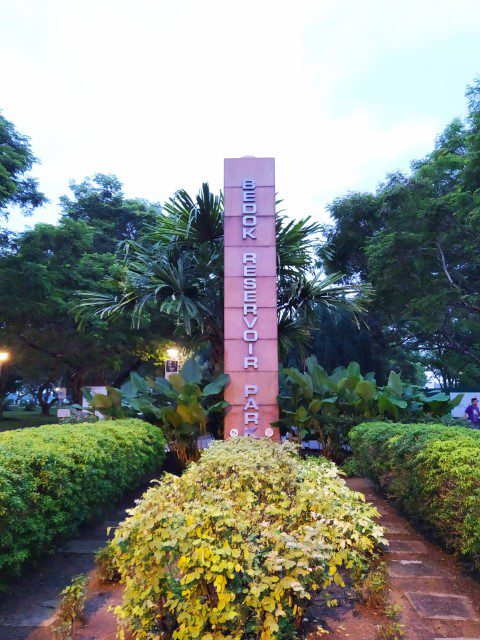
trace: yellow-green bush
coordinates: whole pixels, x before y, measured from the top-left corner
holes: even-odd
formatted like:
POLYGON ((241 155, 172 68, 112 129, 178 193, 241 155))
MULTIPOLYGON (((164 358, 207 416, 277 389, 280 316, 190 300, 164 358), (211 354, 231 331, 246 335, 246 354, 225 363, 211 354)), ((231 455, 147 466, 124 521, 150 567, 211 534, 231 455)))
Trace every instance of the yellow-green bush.
POLYGON ((383 531, 372 519, 377 513, 373 507, 364 503, 362 495, 348 490, 333 464, 323 459, 302 461, 291 444, 279 445, 267 440, 241 439, 215 444, 179 478, 168 474, 144 495, 141 502, 117 531, 113 543, 124 588, 123 604, 115 611, 138 640, 152 640, 163 637, 185 640, 223 640, 291 638, 313 593, 325 591, 332 582, 343 584, 339 569, 367 562, 383 539, 383 531))
POLYGON ((0 589, 4 588, 8 579, 19 573, 24 563, 53 548, 64 539, 73 535, 80 524, 95 516, 130 489, 139 484, 145 477, 158 469, 164 459, 165 441, 160 429, 139 420, 119 420, 73 425, 48 425, 0 433, 0 589))

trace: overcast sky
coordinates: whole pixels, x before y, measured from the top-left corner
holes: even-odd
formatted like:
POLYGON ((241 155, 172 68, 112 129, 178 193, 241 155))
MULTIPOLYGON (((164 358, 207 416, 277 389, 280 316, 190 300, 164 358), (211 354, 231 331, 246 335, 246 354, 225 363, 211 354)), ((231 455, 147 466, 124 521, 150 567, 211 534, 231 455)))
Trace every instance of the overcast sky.
POLYGON ((250 155, 276 157, 277 189, 289 213, 326 219, 325 204, 350 190, 371 190, 392 170, 409 168, 409 161, 430 151, 435 137, 453 117, 465 115, 464 89, 480 72, 480 0, 240 0, 0 0, 0 110, 21 132, 30 136, 33 150, 42 163, 33 170, 50 202, 30 219, 12 215, 11 228, 20 229, 41 220, 54 222, 58 215, 57 197, 67 192, 70 179, 78 182, 97 172, 114 173, 122 180, 127 195, 161 202, 180 187, 196 192, 204 180, 217 190, 222 186, 223 158, 250 155))

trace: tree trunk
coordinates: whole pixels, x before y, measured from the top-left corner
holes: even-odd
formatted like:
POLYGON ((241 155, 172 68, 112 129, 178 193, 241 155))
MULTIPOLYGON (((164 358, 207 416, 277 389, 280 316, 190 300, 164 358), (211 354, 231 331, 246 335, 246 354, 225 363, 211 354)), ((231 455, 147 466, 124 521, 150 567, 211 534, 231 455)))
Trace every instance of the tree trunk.
POLYGON ((132 366, 120 373, 113 382, 112 386, 116 388, 120 388, 124 382, 128 379, 132 371, 137 371, 142 363, 142 359, 137 359, 132 365, 132 366))
POLYGON ((49 416, 51 407, 54 403, 56 399, 48 400, 51 390, 51 380, 39 386, 37 393, 37 400, 40 406, 41 410, 41 414, 45 416, 49 416))
POLYGON ((224 364, 224 339, 223 332, 216 330, 212 330, 210 339, 211 343, 210 354, 210 363, 212 370, 212 374, 217 375, 223 372, 224 364))
POLYGON ((74 404, 82 404, 82 396, 81 387, 85 385, 83 385, 83 377, 80 372, 76 372, 70 377, 71 382, 72 402, 74 404))

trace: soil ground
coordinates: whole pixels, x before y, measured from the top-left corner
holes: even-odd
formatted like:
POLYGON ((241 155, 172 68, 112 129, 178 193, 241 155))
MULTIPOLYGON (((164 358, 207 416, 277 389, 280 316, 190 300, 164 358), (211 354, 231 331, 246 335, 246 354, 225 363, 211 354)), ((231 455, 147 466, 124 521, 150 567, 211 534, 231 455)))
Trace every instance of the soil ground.
MULTIPOLYGON (((380 523, 385 527, 390 546, 384 558, 388 568, 389 578, 388 601, 400 608, 400 620, 406 640, 480 640, 480 584, 469 575, 467 566, 447 554, 417 531, 403 515, 366 479, 354 479, 347 481, 351 489, 363 492, 367 500, 376 506, 380 514, 380 523)), ((332 640, 378 640, 379 625, 392 625, 383 613, 358 604, 352 589, 348 588, 338 592, 338 606, 329 609, 319 602, 314 602, 306 613, 301 632, 303 640, 326 638, 332 640), (320 632, 319 625, 330 634, 320 632)), ((56 587, 56 598, 51 601, 51 609, 42 621, 36 621, 31 602, 48 604, 49 600, 42 591, 41 582, 33 575, 27 578, 31 591, 26 595, 19 584, 0 608, 0 640, 52 640, 54 636, 49 624, 52 620, 59 592, 68 582, 56 587), (23 616, 23 625, 5 626, 5 615, 9 613, 12 624, 12 607, 23 616), (29 616, 34 625, 26 626, 29 616), (41 590, 32 594, 35 588, 41 590)), ((116 619, 110 608, 120 601, 122 592, 120 585, 106 586, 99 583, 95 571, 91 568, 86 613, 86 623, 77 633, 77 640, 116 640, 116 619)), ((71 577, 92 567, 92 549, 98 544, 102 529, 105 542, 105 528, 121 519, 124 514, 123 508, 109 515, 109 521, 86 530, 81 539, 65 547, 63 551, 52 558, 53 575, 60 575, 63 580, 69 572, 71 577)), ((390 635, 387 640, 397 640, 400 636, 390 635)))

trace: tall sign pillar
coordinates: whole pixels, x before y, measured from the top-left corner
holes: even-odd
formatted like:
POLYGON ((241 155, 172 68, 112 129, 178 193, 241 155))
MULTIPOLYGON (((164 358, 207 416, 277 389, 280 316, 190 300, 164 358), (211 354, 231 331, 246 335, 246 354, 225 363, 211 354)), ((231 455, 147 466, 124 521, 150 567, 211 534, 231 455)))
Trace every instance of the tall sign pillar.
POLYGON ((278 419, 278 366, 275 211, 275 170, 273 158, 225 158, 224 183, 225 234, 224 241, 225 290, 224 299, 225 347, 224 352, 225 372, 230 375, 231 381, 225 392, 225 399, 230 403, 225 420, 224 437, 250 436, 254 438, 267 437, 279 440, 279 429, 270 425, 278 419))

